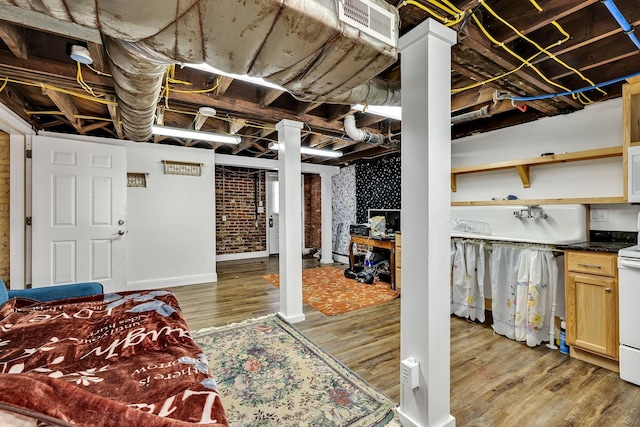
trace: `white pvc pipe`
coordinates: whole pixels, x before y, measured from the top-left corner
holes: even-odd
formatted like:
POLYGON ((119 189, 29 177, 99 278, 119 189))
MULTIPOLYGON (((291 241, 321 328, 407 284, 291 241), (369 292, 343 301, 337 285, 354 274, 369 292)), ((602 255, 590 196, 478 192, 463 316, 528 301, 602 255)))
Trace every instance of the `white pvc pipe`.
POLYGON ((355 119, 354 115, 349 115, 345 116, 344 121, 344 128, 347 135, 354 140, 376 145, 384 143, 384 136, 377 134, 372 133, 364 129, 360 129, 356 127, 355 119))

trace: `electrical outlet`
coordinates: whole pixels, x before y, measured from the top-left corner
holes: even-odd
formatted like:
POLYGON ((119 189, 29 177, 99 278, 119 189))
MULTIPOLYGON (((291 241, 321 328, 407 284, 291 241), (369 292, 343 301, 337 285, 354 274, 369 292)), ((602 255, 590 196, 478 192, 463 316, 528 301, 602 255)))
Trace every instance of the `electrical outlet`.
POLYGON ((226 222, 226 215, 222 215, 222 222, 226 222))
POLYGON ((602 208, 598 208, 600 209, 591 209, 590 212, 590 220, 593 222, 608 222, 608 209, 602 208))
POLYGON ((414 389, 419 387, 419 362, 414 359, 412 356, 401 361, 401 383, 409 388, 414 389))

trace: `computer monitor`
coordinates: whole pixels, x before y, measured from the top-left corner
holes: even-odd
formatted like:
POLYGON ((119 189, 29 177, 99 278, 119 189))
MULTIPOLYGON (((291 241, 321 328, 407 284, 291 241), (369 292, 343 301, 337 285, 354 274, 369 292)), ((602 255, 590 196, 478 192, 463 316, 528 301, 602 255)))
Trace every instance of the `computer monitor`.
POLYGON ((384 216, 386 225, 385 226, 387 230, 393 230, 393 232, 400 232, 400 209, 368 209, 368 219, 377 216, 384 216))

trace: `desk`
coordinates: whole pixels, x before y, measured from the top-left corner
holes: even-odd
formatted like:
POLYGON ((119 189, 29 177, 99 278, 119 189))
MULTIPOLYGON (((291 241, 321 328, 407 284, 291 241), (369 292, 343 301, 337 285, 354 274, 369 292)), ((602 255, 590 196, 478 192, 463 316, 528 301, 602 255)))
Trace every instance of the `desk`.
POLYGON ((354 260, 353 245, 354 243, 368 247, 372 247, 390 250, 390 274, 391 286, 395 291, 395 277, 396 273, 395 256, 396 249, 395 244, 395 240, 390 240, 374 239, 370 237, 354 235, 351 235, 351 240, 349 246, 349 251, 350 267, 354 267, 354 260))

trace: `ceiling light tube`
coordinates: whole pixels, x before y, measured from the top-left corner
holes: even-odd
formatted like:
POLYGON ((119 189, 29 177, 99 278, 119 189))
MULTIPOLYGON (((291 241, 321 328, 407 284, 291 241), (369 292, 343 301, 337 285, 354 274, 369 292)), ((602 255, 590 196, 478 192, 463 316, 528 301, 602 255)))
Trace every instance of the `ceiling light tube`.
MULTIPOLYGON (((301 146, 300 149, 301 154, 305 154, 313 156, 318 156, 334 158, 340 157, 344 154, 341 151, 331 150, 316 149, 311 147, 301 146)), ((270 143, 269 149, 274 150, 279 150, 279 143, 270 143)))
POLYGON ((152 133, 156 135, 160 135, 191 139, 230 144, 239 144, 241 141, 241 137, 237 135, 230 135, 198 131, 154 125, 152 128, 152 133))
POLYGON ((397 106, 383 106, 371 105, 365 106, 361 104, 351 105, 351 108, 360 111, 386 117, 397 120, 401 120, 402 116, 401 107, 397 106))

